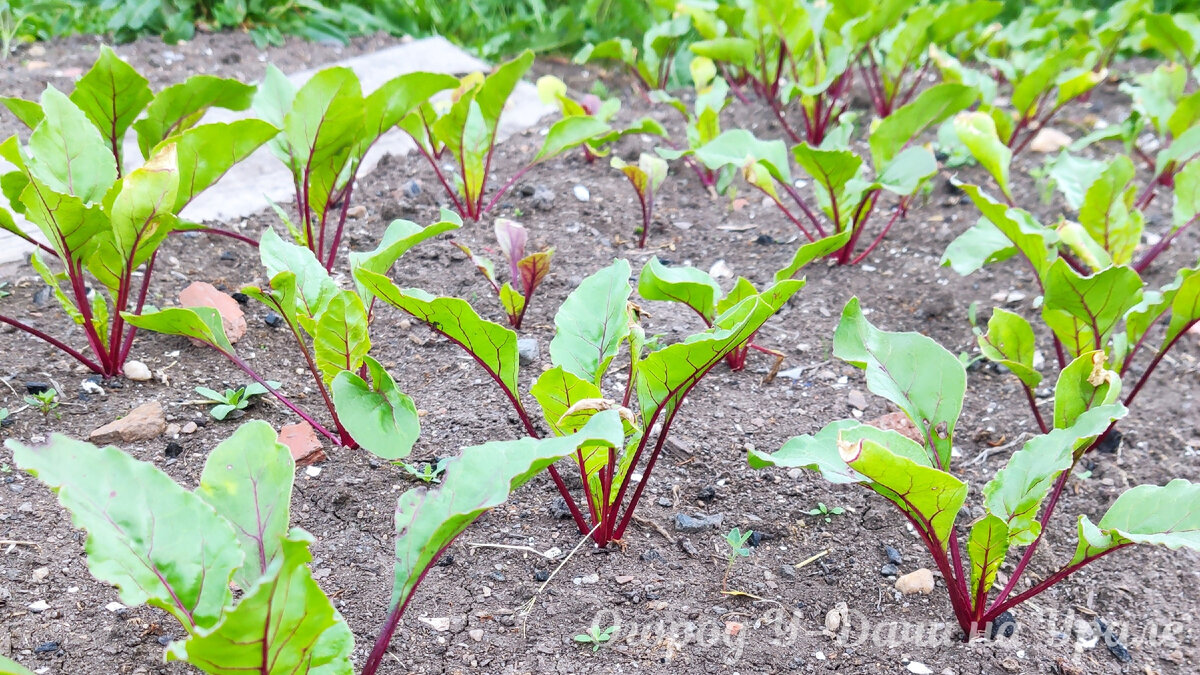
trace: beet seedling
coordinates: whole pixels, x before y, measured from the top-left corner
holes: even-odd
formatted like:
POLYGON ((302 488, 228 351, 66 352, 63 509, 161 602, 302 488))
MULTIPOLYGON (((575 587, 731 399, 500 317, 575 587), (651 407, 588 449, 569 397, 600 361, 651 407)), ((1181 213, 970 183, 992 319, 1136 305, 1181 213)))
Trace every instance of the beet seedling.
POLYGON ((668 167, 666 161, 656 156, 641 152, 637 164, 629 164, 618 158, 614 157, 611 162, 612 167, 621 171, 627 178, 637 194, 642 214, 642 225, 638 241, 638 248, 645 248, 646 241, 652 222, 655 194, 665 179, 668 167))
POLYGON ((497 144, 501 112, 520 80, 533 64, 533 53, 528 51, 499 66, 486 77, 478 73, 463 78, 454 93, 454 100, 446 105, 425 102, 400 120, 398 125, 412 137, 423 157, 427 160, 461 218, 477 221, 490 211, 516 182, 535 165, 588 142, 606 137, 612 130, 608 124, 591 115, 568 115, 551 126, 541 148, 529 163, 517 171, 487 201, 485 191, 491 174, 492 160, 497 144), (443 163, 447 157, 454 162, 458 173, 449 176, 442 169, 443 163))
POLYGON ((317 73, 298 89, 275 66, 269 66, 254 101, 255 112, 283 131, 269 146, 273 153, 292 172, 298 221, 294 224, 281 210, 277 209, 294 240, 312 251, 325 269, 331 271, 335 264, 359 170, 367 153, 378 139, 411 112, 428 101, 436 93, 458 86, 458 80, 450 75, 421 72, 409 73, 390 80, 365 97, 359 79, 352 69, 342 67, 328 68, 317 73))
MULTIPOLYGON (((1042 226, 1026 211, 1000 203, 970 184, 962 188, 982 212, 984 218, 948 246, 942 261, 964 276, 992 263, 1019 256, 1033 270, 1042 294, 1040 317, 1053 339, 1055 359, 1060 378, 1070 375, 1082 380, 1095 380, 1094 368, 1105 367, 1126 378, 1140 355, 1150 355, 1139 378, 1123 399, 1123 404, 1130 407, 1163 358, 1200 319, 1200 266, 1178 270, 1172 282, 1153 290, 1138 274, 1134 255, 1141 236, 1143 219, 1139 211, 1129 208, 1133 191, 1122 189, 1108 169, 1087 192, 1079 223, 1065 221, 1055 228, 1042 226), (1091 353, 1096 363, 1078 360, 1091 353)), ((1043 377, 1035 365, 1036 338, 1028 319, 1006 310, 995 309, 985 332, 977 328, 979 348, 987 359, 1005 365, 1019 380, 1038 426, 1045 434, 1060 423, 1045 419, 1034 394, 1043 377)), ((1197 221, 1199 204, 1190 196, 1200 184, 1200 163, 1192 163, 1181 174, 1177 185, 1193 187, 1178 194, 1174 216, 1177 230, 1197 221)), ((1119 170, 1131 168, 1127 160, 1111 165, 1119 170)), ((1060 402, 1055 397, 1055 419, 1059 418, 1060 402)), ((1104 385, 1098 380, 1091 387, 1096 390, 1104 385)))
MULTIPOLYGON (((586 44, 574 57, 572 62, 581 65, 598 60, 616 61, 621 63, 634 78, 643 95, 666 89, 672 78, 674 63, 684 37, 690 29, 688 16, 678 16, 653 26, 644 33, 640 48, 627 38, 615 38, 595 44, 586 44)), ((686 5, 680 7, 686 11, 686 5)))
POLYGON ((879 330, 864 318, 856 298, 844 309, 834 340, 834 356, 865 370, 868 389, 897 405, 918 429, 924 441, 917 443, 895 431, 880 430, 851 419, 834 422, 813 435, 793 438, 773 455, 751 450, 748 459, 752 467, 800 467, 815 471, 834 484, 858 484, 884 497, 898 508, 919 535, 946 582, 951 604, 965 641, 984 634, 1001 616, 1104 556, 1137 543, 1200 550, 1200 485, 1176 478, 1165 486, 1141 485, 1121 493, 1097 524, 1082 515, 1078 519, 1079 542, 1069 562, 1042 574, 1025 590, 1017 592, 1076 464, 1088 449, 1101 442, 1107 429, 1128 411, 1116 401, 1122 383, 1119 374, 1104 368, 1101 351, 1088 352, 1060 376, 1055 390, 1055 428, 1026 442, 982 489, 984 514, 964 531, 957 523, 968 493, 968 485, 950 472, 951 448, 967 385, 966 371, 958 358, 929 338, 916 333, 892 333, 879 330), (999 571, 1009 552, 1021 548, 1025 548, 1013 571, 994 596, 999 571))
POLYGON ((154 94, 145 78, 105 46, 92 68, 82 76, 69 96, 49 86, 38 102, 4 97, 0 102, 32 131, 24 145, 15 135, 0 143, 0 156, 15 168, 0 178, 10 211, 0 207, 0 229, 9 231, 36 247, 30 261, 68 316, 85 334, 89 348, 82 352, 24 320, 0 314, 0 320, 59 349, 94 372, 111 378, 121 374, 137 331, 125 317, 141 313, 146 300, 158 248, 172 231, 205 228, 185 222, 179 214, 195 197, 279 131, 260 119, 197 125, 204 112, 213 107, 241 110, 248 106, 254 88, 234 81, 201 74, 154 94), (122 147, 132 128, 144 163, 129 171, 122 147), (18 225, 18 215, 36 227, 47 244, 34 238, 18 225))
MULTIPOLYGON (((262 235, 259 252, 269 280, 267 287, 243 287, 242 292, 264 304, 283 319, 297 346, 321 400, 333 423, 331 430, 265 380, 248 361, 239 356, 225 334, 220 316, 213 308, 168 308, 129 318, 135 325, 158 332, 192 338, 219 352, 335 445, 363 448, 389 461, 407 456, 417 436, 406 429, 418 428, 413 402, 399 390, 389 372, 370 355, 370 320, 375 297, 361 285, 352 290, 340 288, 311 249, 299 244, 287 242, 269 228, 262 235)), ((445 210, 442 221, 423 227, 405 220, 392 221, 375 250, 349 254, 351 269, 386 273, 404 253, 425 240, 461 226, 457 216, 445 210)))
POLYGON ((720 114, 728 106, 730 89, 728 83, 716 75, 717 69, 712 60, 704 57, 696 57, 691 60, 690 68, 694 90, 694 102, 690 107, 683 101, 664 90, 651 92, 650 100, 655 103, 664 103, 679 113, 685 125, 686 146, 672 142, 670 138, 664 135, 663 141, 666 147, 655 148, 657 153, 668 160, 682 159, 686 165, 694 171, 705 188, 712 193, 725 193, 736 173, 734 167, 710 168, 705 166, 696 159, 695 151, 716 139, 720 134, 720 114))
MULTIPOLYGON (((583 486, 583 498, 577 500, 554 465, 548 470, 582 534, 589 534, 600 547, 621 540, 653 471, 684 398, 712 368, 749 341, 762 324, 802 287, 804 281, 784 280, 759 293, 743 297, 716 316, 710 328, 675 344, 656 349, 646 337, 635 306, 630 305, 629 262, 620 260, 584 279, 563 303, 555 318, 556 334, 549 346, 552 367, 541 374, 529 390, 541 406, 545 423, 555 437, 567 437, 603 411, 618 411, 624 427, 623 443, 579 445, 573 457, 573 469, 578 470, 583 486), (628 345, 628 364, 613 369, 623 345, 628 345)), ((413 316, 467 352, 502 390, 529 437, 542 435, 522 401, 516 332, 481 318, 466 300, 434 296, 418 288, 401 289, 384 275, 360 268, 355 278, 377 297, 413 316)))
MULTIPOLYGON (((56 434, 41 448, 8 441, 17 465, 48 485, 72 514, 74 525, 87 531, 87 564, 94 577, 118 588, 122 602, 131 606, 150 604, 177 619, 186 636, 167 646, 166 660, 186 662, 212 675, 248 671, 270 675, 301 672, 351 675, 354 634, 309 571, 311 535, 288 524, 295 466, 289 451, 266 422, 248 422, 210 453, 195 491, 186 490, 160 470, 113 447, 100 448, 56 434), (230 588, 234 585, 243 591, 236 601, 230 588)), ((360 674, 376 675, 409 601, 427 573, 458 535, 486 511, 504 502, 512 491, 583 443, 619 443, 623 432, 616 412, 598 414, 576 434, 560 438, 494 442, 464 449, 461 456, 446 461, 442 486, 413 488, 399 497, 395 513, 396 545, 392 595, 387 617, 360 674)))
POLYGON ((500 284, 496 282, 495 266, 491 260, 476 255, 464 244, 454 242, 467 256, 485 278, 499 299, 511 326, 519 331, 525 314, 537 288, 549 272, 551 259, 554 252, 553 248, 528 254, 525 253, 528 240, 528 231, 521 224, 509 219, 497 218, 494 225, 494 232, 503 256, 508 263, 511 281, 500 284))
POLYGON ((712 170, 732 166, 741 171, 745 181, 768 197, 811 243, 838 234, 845 237, 834 258, 840 264, 858 264, 878 246, 894 224, 906 214, 911 198, 937 170, 936 160, 927 148, 909 146, 923 131, 969 105, 978 97, 974 89, 958 84, 943 84, 929 89, 874 127, 869 139, 874 177, 866 162, 849 148, 849 126, 820 146, 800 142, 789 150, 782 141, 762 141, 745 129, 727 131, 694 152, 697 159, 712 170), (889 220, 864 250, 855 256, 855 248, 883 193, 889 192, 899 197, 889 220), (813 200, 801 194, 793 177, 789 155, 815 183, 813 200))
MULTIPOLYGON (((560 79, 554 76, 541 76, 536 83, 539 97, 543 103, 556 105, 563 119, 570 117, 590 117, 602 123, 610 125, 622 106, 619 98, 602 99, 595 94, 588 94, 578 101, 569 96, 566 84, 560 79)), ((662 137, 667 135, 665 129, 651 117, 645 116, 634 122, 630 127, 623 129, 611 128, 608 132, 590 139, 581 145, 585 159, 590 165, 596 158, 608 155, 614 142, 624 136, 634 134, 649 134, 662 137)))

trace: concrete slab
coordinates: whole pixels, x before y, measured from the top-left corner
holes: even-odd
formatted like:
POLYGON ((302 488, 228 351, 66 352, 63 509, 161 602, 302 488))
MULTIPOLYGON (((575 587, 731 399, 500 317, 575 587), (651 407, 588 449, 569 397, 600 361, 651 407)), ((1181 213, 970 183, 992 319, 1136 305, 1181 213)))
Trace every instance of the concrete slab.
MULTIPOLYGON (((290 173, 265 147, 261 149, 233 168, 224 178, 191 203, 181 214, 187 219, 196 222, 226 222, 247 217, 269 207, 268 199, 280 203, 290 202, 295 195, 290 173)), ((486 70, 488 65, 440 37, 431 37, 398 45, 370 54, 326 64, 321 68, 337 65, 352 68, 362 81, 364 92, 370 92, 394 77, 416 71, 442 72, 460 75, 479 70, 486 70)), ((523 81, 517 88, 502 116, 499 135, 502 140, 531 127, 553 109, 540 103, 534 85, 523 81)), ((415 146, 410 138, 400 130, 392 130, 381 137, 368 154, 359 173, 360 180, 374 169, 383 155, 402 156, 414 151, 415 146)), ((0 232, 0 265, 24 259, 31 247, 13 235, 0 232)), ((213 110, 203 118, 205 122, 230 122, 250 115, 223 110, 213 110)), ((125 155, 132 168, 140 158, 135 138, 131 133, 126 140, 125 155)), ((299 87, 317 72, 319 68, 292 73, 289 78, 299 87)), ((21 222, 25 232, 36 232, 36 226, 21 222)), ((0 160, 0 174, 12 167, 0 160)))

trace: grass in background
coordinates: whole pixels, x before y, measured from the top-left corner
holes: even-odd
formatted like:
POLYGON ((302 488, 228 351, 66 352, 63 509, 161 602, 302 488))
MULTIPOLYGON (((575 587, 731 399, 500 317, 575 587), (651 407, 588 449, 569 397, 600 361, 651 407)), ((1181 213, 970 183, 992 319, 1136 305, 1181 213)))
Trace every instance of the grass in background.
POLYGON ((169 42, 191 39, 198 25, 210 30, 248 30, 258 46, 282 44, 285 35, 296 35, 310 40, 346 42, 351 37, 379 32, 419 36, 439 34, 492 60, 531 47, 535 52, 572 51, 587 42, 618 36, 636 37, 669 13, 672 4, 667 0, 377 0, 357 0, 338 2, 314 0, 0 0, 0 59, 18 43, 74 34, 110 34, 121 43, 146 35, 160 35, 169 42))

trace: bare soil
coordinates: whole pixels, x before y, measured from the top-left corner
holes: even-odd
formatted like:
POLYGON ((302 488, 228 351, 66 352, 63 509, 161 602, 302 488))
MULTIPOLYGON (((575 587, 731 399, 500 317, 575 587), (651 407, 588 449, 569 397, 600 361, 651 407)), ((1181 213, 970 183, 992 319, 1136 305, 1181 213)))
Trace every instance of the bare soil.
MULTIPOLYGON (((759 342, 787 353, 784 369, 803 368, 798 376, 764 381, 771 360, 753 354, 744 373, 718 367, 691 395, 622 548, 601 551, 584 543, 523 616, 518 611, 542 585, 534 577, 557 564, 515 547, 572 550, 581 538, 573 524, 550 515, 557 495, 547 476, 538 477, 460 537, 418 590, 383 668, 384 673, 793 672, 900 673, 913 660, 938 673, 1194 673, 1200 660, 1195 617, 1200 608, 1200 556, 1190 552, 1135 548, 1104 559, 1015 611, 1020 628, 1011 640, 959 643, 943 581, 929 596, 901 596, 881 573, 887 545, 902 553, 901 573, 933 565, 900 515, 863 489, 831 487, 813 474, 749 470, 746 448, 774 450, 789 438, 851 415, 849 392, 866 391, 861 372, 831 358, 830 340, 844 302, 856 294, 882 329, 922 331, 955 352, 974 350, 967 305, 995 306, 995 294, 1024 293, 1007 307, 1033 318, 1037 283, 1014 261, 962 278, 938 263, 947 244, 979 215, 949 184, 949 176, 989 185, 981 169, 967 167, 939 173, 931 189, 874 254, 858 267, 810 266, 807 285, 760 333, 759 342), (727 585, 743 594, 722 595, 724 529, 752 528, 762 540, 730 573, 727 585), (1124 664, 1077 626, 1098 617, 1116 628, 1133 659, 1124 664), (724 514, 723 530, 684 535, 673 530, 675 514, 724 514), (598 652, 571 639, 596 621, 609 626, 619 619, 623 631, 598 652), (835 635, 824 631, 827 611, 846 602, 850 628, 835 635), (829 519, 807 515, 820 503, 846 511, 829 519), (450 618, 450 629, 440 633, 421 619, 450 618)), ((650 255, 708 270, 718 261, 760 285, 791 259, 800 233, 744 186, 744 202, 708 196, 690 172, 678 166, 662 190, 648 249, 629 244, 640 217, 631 188, 618 172, 573 153, 532 170, 492 215, 514 217, 530 227, 535 245, 555 247, 553 271, 533 302, 522 336, 538 338, 543 356, 524 371, 523 388, 546 366, 555 309, 582 278, 620 256, 638 268, 650 255), (546 187, 556 194, 550 209, 539 210, 521 187, 546 187), (579 183, 591 192, 586 204, 571 194, 579 183)), ((188 666, 163 664, 164 643, 183 635, 166 614, 150 608, 106 609, 118 593, 87 574, 83 537, 46 488, 14 467, 7 449, 0 452, 0 650, 40 673, 185 673, 188 666), (26 608, 38 599, 51 607, 38 615, 26 608)), ((0 332, 1 406, 18 409, 25 382, 49 381, 64 393, 62 406, 47 418, 32 409, 19 412, 0 437, 40 443, 53 431, 81 437, 149 399, 162 402, 172 423, 198 422, 198 432, 133 445, 126 450, 194 487, 208 451, 232 432, 237 422, 217 422, 193 404, 193 386, 240 386, 247 378, 217 354, 176 338, 140 333, 131 356, 168 375, 167 383, 113 382, 100 397, 81 391, 86 374, 67 358, 25 335, 0 332), (168 458, 169 442, 183 447, 168 458)), ((361 664, 385 615, 391 586, 394 497, 414 484, 401 470, 357 451, 331 448, 318 476, 297 473, 293 522, 315 535, 313 573, 353 627, 361 664)), ((1090 475, 1073 477, 1031 571, 1040 576, 1053 571, 1074 552, 1076 514, 1097 518, 1126 486, 1200 476, 1200 417, 1197 413, 1200 345, 1189 339, 1165 362, 1122 427, 1125 440, 1117 451, 1088 457, 1090 475)), ((488 440, 516 438, 522 431, 498 389, 453 345, 387 307, 373 321, 374 351, 426 414, 413 460, 427 461, 488 440)), ((297 42, 260 54, 245 36, 221 34, 170 47, 150 39, 117 49, 159 85, 202 71, 255 79, 269 60, 289 71, 384 45, 383 38, 336 48, 297 42)), ((955 468, 971 482, 970 506, 980 504, 980 489, 1034 425, 1016 379, 986 367, 974 370, 957 436, 955 468)), ((394 157, 361 181, 354 198, 368 213, 349 224, 348 249, 370 248, 394 217, 432 223, 445 197, 423 159, 394 157), (411 179, 424 188, 415 198, 400 190, 411 179)), ((171 305, 187 282, 202 280, 231 291, 263 280, 255 251, 227 239, 177 237, 165 242, 150 302, 171 305)), ((400 283, 468 299, 485 317, 503 321, 498 303, 463 255, 445 240, 411 251, 393 272, 400 283)), ((97 42, 84 38, 57 42, 3 64, 4 94, 34 97, 48 83, 64 89, 95 58, 97 42)), ((265 309, 252 305, 239 353, 320 415, 315 392, 287 335, 264 324, 265 309)), ((2 308, 79 344, 83 340, 53 304, 34 302, 40 283, 27 265, 3 277, 13 288, 2 308)), ((1115 122, 1129 112, 1125 99, 1111 82, 1090 102, 1070 107, 1057 126, 1070 132, 1090 114, 1115 122)), ((676 341, 701 327, 682 307, 645 302, 647 331, 676 341)), ((504 143, 493 165, 497 185, 533 156, 541 139, 534 130, 504 143)), ((1200 237, 1190 231, 1147 273, 1158 284, 1197 259, 1200 237)), ((1062 204, 1044 204, 1027 172, 1042 156, 1022 156, 1017 203, 1049 218, 1062 204)), ((771 138, 780 132, 765 110, 734 103, 725 121, 771 138)), ((624 120, 650 113, 678 126, 664 110, 648 108, 617 76, 606 80, 625 100, 624 120)), ((495 250, 489 219, 454 234, 477 251, 495 250)), ((546 61, 538 65, 586 92, 596 74, 546 61)), ((297 420, 285 409, 267 400, 248 412, 277 426, 297 420)), ((278 223, 266 213, 231 226, 253 234, 278 223)), ((890 412, 888 403, 868 394, 864 419, 890 412)), ((651 145, 627 139, 617 151, 628 159, 651 145)), ((0 132, 11 134, 17 125, 5 115, 0 132)), ((1159 199, 1157 223, 1170 219, 1159 199)))

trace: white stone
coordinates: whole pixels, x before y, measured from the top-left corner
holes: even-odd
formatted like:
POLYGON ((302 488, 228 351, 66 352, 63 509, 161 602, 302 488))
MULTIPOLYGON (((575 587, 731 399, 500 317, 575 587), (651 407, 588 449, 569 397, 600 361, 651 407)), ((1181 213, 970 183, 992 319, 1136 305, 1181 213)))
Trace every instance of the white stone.
POLYGON ((450 626, 450 619, 447 617, 438 617, 432 618, 420 617, 419 621, 429 626, 439 632, 445 632, 449 630, 450 626))
POLYGON ((45 611, 51 607, 46 601, 42 600, 38 600, 28 605, 28 610, 33 613, 37 614, 45 611))
POLYGON ((581 202, 590 202, 590 192, 585 186, 578 184, 573 187, 573 193, 576 199, 581 202))
POLYGON ((149 381, 153 377, 151 371, 147 365, 137 360, 130 360, 125 363, 123 370, 125 377, 134 381, 149 381))
POLYGON ((933 672, 931 668, 920 662, 912 661, 905 667, 908 671, 917 675, 932 675, 933 672))

